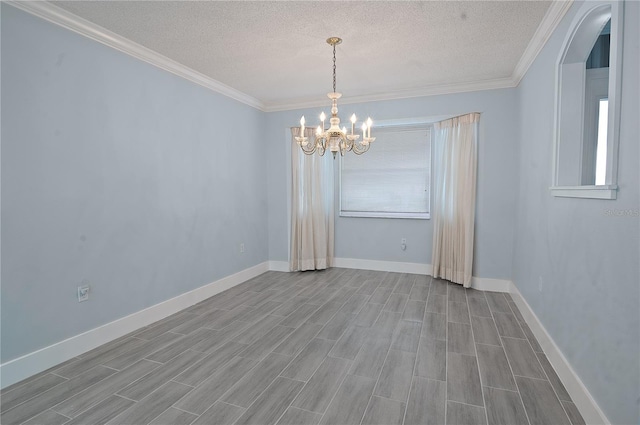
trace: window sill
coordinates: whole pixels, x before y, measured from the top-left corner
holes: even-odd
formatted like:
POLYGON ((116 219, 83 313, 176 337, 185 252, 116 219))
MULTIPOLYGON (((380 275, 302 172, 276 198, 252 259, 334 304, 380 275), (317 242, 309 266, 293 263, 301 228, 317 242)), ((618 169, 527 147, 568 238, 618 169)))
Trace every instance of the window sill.
POLYGON ((589 186, 554 186, 550 187, 553 196, 560 197, 582 198, 599 199, 603 199, 612 200, 617 198, 617 185, 591 185, 589 186))
POLYGON ((339 217, 369 218, 380 218, 403 219, 417 219, 426 220, 430 219, 430 213, 400 213, 378 212, 371 212, 349 211, 339 211, 339 217))

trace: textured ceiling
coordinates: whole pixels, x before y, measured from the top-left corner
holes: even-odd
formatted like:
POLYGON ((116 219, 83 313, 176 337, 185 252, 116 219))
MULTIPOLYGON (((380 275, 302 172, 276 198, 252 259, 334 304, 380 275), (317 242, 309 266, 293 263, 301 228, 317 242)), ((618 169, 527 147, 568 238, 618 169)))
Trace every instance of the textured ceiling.
POLYGON ((439 85, 473 83, 510 77, 552 2, 546 1, 368 1, 319 1, 54 1, 55 5, 172 59, 207 76, 258 99, 268 106, 290 104, 323 97, 331 88, 332 50, 324 41, 330 36, 340 36, 344 41, 337 49, 337 91, 344 92, 344 98, 379 95, 383 97, 439 85))

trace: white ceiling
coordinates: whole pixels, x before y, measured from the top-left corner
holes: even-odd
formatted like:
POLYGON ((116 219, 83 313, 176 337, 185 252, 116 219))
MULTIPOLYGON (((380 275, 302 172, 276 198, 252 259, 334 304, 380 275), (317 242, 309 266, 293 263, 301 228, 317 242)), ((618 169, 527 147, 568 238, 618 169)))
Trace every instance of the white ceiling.
POLYGON ((542 32, 559 19, 546 13, 555 10, 548 1, 255 1, 54 1, 55 5, 256 99, 268 110, 327 102, 325 94, 331 90, 332 49, 325 41, 329 36, 340 36, 344 41, 337 49, 337 91, 344 93, 343 103, 356 100, 407 97, 433 92, 436 87, 461 87, 508 86, 513 80, 521 60, 536 54, 529 45, 533 38, 539 44, 547 39, 542 32))

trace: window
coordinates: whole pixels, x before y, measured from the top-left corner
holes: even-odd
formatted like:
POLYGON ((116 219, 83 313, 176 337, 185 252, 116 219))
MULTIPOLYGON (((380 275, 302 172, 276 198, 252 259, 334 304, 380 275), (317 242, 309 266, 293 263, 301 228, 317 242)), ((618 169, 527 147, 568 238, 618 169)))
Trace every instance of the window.
POLYGON ((597 185, 601 186, 606 184, 606 166, 608 115, 608 103, 610 35, 610 19, 600 34, 593 47, 586 63, 585 74, 585 83, 584 134, 582 145, 578 145, 582 150, 581 185, 597 185))
POLYGON ((598 118, 597 141, 596 152, 595 185, 602 185, 606 184, 606 169, 607 147, 608 119, 608 98, 599 99, 598 118))
POLYGON ((376 139, 367 153, 361 156, 349 155, 342 157, 340 172, 340 215, 356 217, 415 218, 430 219, 431 150, 432 126, 424 124, 410 126, 393 126, 377 128, 376 139))

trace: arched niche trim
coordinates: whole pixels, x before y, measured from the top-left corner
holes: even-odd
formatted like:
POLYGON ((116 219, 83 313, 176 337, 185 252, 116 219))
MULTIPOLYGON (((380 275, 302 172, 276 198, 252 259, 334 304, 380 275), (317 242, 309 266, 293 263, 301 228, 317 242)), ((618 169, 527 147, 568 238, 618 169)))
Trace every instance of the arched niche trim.
POLYGON ((554 196, 606 199, 615 199, 617 194, 618 141, 619 137, 624 3, 615 1, 589 1, 582 6, 573 21, 558 58, 556 70, 555 126, 554 131, 553 170, 551 191, 554 196), (609 67, 597 71, 587 70, 586 63, 596 41, 610 21, 609 67), (593 79, 600 79, 598 84, 605 86, 604 95, 593 88, 593 79), (596 179, 596 158, 598 170, 596 179))

